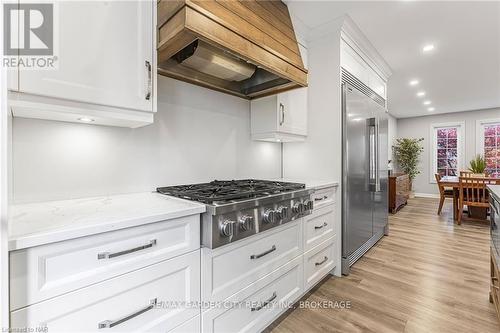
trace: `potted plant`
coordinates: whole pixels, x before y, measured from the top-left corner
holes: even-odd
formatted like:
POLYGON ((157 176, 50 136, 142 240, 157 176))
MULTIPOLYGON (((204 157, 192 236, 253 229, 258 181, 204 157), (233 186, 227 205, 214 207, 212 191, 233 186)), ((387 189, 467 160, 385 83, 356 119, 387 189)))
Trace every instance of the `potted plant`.
POLYGON ((420 156, 424 149, 421 143, 424 139, 422 138, 414 139, 416 138, 400 138, 396 139, 396 143, 393 147, 393 151, 395 159, 399 166, 402 171, 409 176, 410 184, 410 193, 412 193, 412 183, 415 178, 420 172, 418 167, 420 156))
POLYGON ((476 157, 470 161, 469 168, 467 169, 473 173, 470 177, 485 177, 486 163, 485 159, 479 154, 476 157))

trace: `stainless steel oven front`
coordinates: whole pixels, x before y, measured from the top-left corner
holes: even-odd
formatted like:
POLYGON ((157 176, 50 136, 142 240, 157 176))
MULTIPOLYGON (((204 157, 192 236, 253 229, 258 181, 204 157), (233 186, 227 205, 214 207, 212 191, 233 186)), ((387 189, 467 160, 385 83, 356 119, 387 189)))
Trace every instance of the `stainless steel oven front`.
POLYGON ((498 257, 500 257, 500 228, 499 230, 500 224, 500 202, 494 197, 490 195, 490 221, 491 243, 498 257))

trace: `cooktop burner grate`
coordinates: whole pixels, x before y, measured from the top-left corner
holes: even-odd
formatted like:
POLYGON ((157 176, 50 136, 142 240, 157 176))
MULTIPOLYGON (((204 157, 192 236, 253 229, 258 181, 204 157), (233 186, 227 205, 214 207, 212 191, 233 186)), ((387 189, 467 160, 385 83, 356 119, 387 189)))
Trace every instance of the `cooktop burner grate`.
POLYGON ((223 203, 260 197, 284 192, 297 190, 305 188, 305 184, 263 180, 248 179, 244 180, 239 180, 221 181, 215 180, 209 183, 194 184, 188 185, 182 185, 157 188, 157 192, 164 194, 201 202, 208 204, 223 203))

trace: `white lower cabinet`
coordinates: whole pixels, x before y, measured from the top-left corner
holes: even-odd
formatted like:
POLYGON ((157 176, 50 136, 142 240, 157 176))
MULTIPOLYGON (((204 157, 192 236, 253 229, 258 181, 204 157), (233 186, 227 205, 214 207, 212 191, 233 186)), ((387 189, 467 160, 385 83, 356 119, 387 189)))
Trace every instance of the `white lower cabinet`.
POLYGON ((303 275, 302 256, 299 256, 272 273, 257 282, 253 285, 232 296, 219 306, 202 313, 202 333, 208 333, 260 332, 272 322, 302 295, 303 287, 303 275))
POLYGON ((194 318, 193 318, 169 331, 167 332, 170 333, 194 333, 201 332, 201 315, 199 315, 194 318))
POLYGON ((325 206, 335 204, 336 202, 336 194, 337 188, 335 187, 329 187, 327 188, 321 189, 314 192, 311 196, 311 200, 313 200, 314 204, 314 210, 318 209, 325 206))
POLYGON ((334 205, 328 205, 314 210, 312 214, 305 217, 304 220, 304 251, 308 251, 334 235, 335 231, 334 224, 335 220, 334 215, 334 205))
POLYGON ((198 249, 200 245, 199 241, 200 221, 199 215, 192 215, 186 217, 110 232, 10 252, 10 309, 13 310, 70 292, 134 270, 198 249))
MULTIPOLYGON (((200 250, 189 253, 110 279, 100 283, 11 312, 11 327, 15 329, 21 328, 30 330, 39 327, 46 327, 51 332, 167 332, 200 314, 199 308, 184 306, 188 302, 200 302, 200 250)), ((197 327, 194 322, 192 327, 197 327)))
POLYGON ((332 272, 339 262, 339 256, 335 210, 335 188, 330 187, 321 190, 316 197, 322 198, 321 203, 315 207, 312 214, 287 224, 266 231, 249 239, 244 240, 212 250, 202 248, 202 300, 213 305, 210 309, 202 308, 202 333, 260 332, 268 326, 310 289, 332 272), (259 253, 264 254, 256 259, 250 259, 259 253), (260 308, 259 305, 269 304, 269 306, 260 308))
POLYGON ((295 258, 303 253, 302 230, 302 219, 301 219, 262 233, 261 235, 252 237, 217 249, 202 248, 202 295, 204 301, 220 301, 227 298, 295 258))
POLYGON ((304 254, 304 276, 305 290, 307 291, 320 281, 331 271, 336 267, 337 263, 337 252, 336 254, 337 239, 336 235, 304 254))

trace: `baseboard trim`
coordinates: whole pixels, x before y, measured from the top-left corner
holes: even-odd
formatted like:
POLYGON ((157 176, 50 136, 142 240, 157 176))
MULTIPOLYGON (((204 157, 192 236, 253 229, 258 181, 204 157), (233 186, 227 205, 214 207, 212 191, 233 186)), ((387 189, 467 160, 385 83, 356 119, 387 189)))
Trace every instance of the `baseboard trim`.
POLYGON ((428 198, 440 198, 440 195, 439 194, 427 193, 414 193, 415 197, 428 198))

